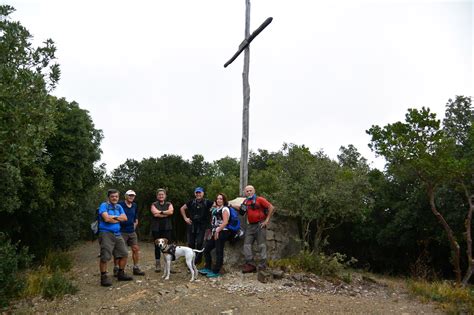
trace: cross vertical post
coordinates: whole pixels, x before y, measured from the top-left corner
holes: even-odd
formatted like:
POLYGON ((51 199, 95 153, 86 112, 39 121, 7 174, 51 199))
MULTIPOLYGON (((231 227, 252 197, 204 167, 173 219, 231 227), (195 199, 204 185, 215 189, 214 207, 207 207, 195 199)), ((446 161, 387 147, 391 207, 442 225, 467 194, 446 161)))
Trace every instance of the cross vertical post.
MULTIPOLYGON (((242 129, 241 157, 240 162, 240 180, 239 191, 241 196, 244 196, 244 189, 248 184, 248 156, 249 134, 249 112, 250 96, 249 73, 250 49, 248 45, 244 52, 244 63, 242 76, 243 80, 243 106, 242 129)), ((245 0, 246 5, 245 34, 245 39, 249 38, 250 34, 250 0, 245 0)))
POLYGON ((240 183, 239 192, 241 196, 244 196, 244 189, 248 184, 248 163, 249 123, 249 110, 250 96, 249 73, 249 69, 250 53, 249 46, 253 39, 257 36, 272 22, 273 18, 271 17, 267 18, 251 35, 250 32, 250 0, 245 0, 246 5, 245 36, 244 40, 241 43, 237 51, 224 65, 224 69, 229 65, 244 51, 244 65, 242 74, 243 82, 243 108, 242 131, 241 156, 240 163, 240 183))

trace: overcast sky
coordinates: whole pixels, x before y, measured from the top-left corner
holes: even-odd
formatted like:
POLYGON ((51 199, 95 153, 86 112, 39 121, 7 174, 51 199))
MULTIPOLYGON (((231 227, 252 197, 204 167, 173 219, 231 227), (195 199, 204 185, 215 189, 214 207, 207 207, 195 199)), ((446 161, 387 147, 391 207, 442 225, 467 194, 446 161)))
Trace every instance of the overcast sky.
MULTIPOLYGON (((251 30, 255 29, 268 17, 274 17, 273 23, 252 42, 250 61, 250 149, 279 150, 284 142, 307 145, 313 152, 321 149, 335 159, 340 146, 352 144, 378 168, 384 164, 367 147, 370 137, 364 132, 374 124, 383 125, 404 119, 407 108, 428 106, 442 118, 447 100, 458 95, 473 96, 473 1, 382 1, 251 0, 251 30)), ((58 87, 53 94, 79 103, 81 107, 89 111, 96 126, 104 132, 102 160, 110 171, 129 158, 138 159, 175 153, 188 160, 195 154, 202 154, 209 162, 227 156, 239 158, 241 146, 242 82, 243 55, 227 68, 222 66, 235 52, 244 35, 245 0, 104 1, 16 0, 5 2, 17 8, 12 19, 19 20, 34 36, 33 42, 39 44, 48 38, 53 39, 58 49, 57 55, 62 74, 58 87)))

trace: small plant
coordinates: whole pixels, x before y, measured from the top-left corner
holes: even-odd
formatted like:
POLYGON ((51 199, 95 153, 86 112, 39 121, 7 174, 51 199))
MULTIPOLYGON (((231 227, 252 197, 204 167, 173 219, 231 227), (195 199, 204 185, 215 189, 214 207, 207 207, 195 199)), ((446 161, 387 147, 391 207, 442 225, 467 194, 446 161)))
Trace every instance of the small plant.
POLYGON ((42 290, 42 296, 47 299, 51 300, 56 297, 60 297, 66 294, 74 294, 79 290, 76 286, 59 271, 55 271, 52 276, 47 279, 44 283, 42 290))
POLYGON ((42 266, 35 271, 29 272, 27 280, 27 286, 23 294, 28 297, 40 295, 47 299, 53 299, 56 297, 60 297, 66 294, 73 294, 78 291, 77 287, 66 277, 64 275, 61 271, 57 270, 51 273, 48 267, 42 266))
POLYGON ((352 277, 352 273, 350 272, 346 272, 348 273, 344 273, 341 277, 341 278, 344 282, 348 284, 352 283, 353 279, 352 277))
POLYGON ((408 287, 411 293, 424 299, 438 302, 447 313, 451 313, 474 314, 474 290, 471 288, 454 287, 451 283, 445 282, 437 282, 415 281, 408 281, 408 287))
POLYGON ((32 259, 32 255, 29 255, 26 247, 19 249, 17 244, 12 244, 10 240, 6 234, 0 232, 0 307, 7 306, 9 302, 9 300, 19 295, 25 286, 26 281, 20 273, 20 270, 26 268, 32 259))
POLYGON ((73 264, 71 256, 66 252, 60 251, 49 251, 44 260, 43 265, 50 269, 52 271, 62 271, 66 272, 72 269, 73 264))

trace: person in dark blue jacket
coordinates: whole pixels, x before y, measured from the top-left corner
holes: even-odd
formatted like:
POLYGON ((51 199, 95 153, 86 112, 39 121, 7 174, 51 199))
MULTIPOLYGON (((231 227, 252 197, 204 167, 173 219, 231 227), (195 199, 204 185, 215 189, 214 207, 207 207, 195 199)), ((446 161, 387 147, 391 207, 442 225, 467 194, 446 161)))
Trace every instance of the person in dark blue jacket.
MULTIPOLYGON (((142 276, 146 274, 140 269, 138 264, 139 260, 139 251, 138 238, 136 230, 138 223, 138 212, 137 205, 134 201, 137 194, 132 190, 128 190, 125 194, 124 200, 117 203, 123 208, 125 213, 127 217, 127 221, 120 222, 122 236, 126 244, 131 247, 132 251, 133 267, 133 274, 142 276)), ((119 263, 118 259, 114 259, 115 264, 113 272, 114 276, 117 276, 119 268, 118 263, 119 263)))

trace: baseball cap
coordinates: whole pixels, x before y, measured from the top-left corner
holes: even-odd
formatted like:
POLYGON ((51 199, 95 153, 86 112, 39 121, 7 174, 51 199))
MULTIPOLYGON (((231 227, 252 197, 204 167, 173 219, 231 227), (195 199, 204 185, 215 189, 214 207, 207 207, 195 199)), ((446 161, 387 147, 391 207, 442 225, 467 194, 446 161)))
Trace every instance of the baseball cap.
POLYGON ((129 190, 124 194, 127 195, 136 195, 136 194, 133 190, 129 190))
POLYGON ((199 192, 204 192, 204 189, 201 187, 197 187, 194 192, 196 193, 199 192))

